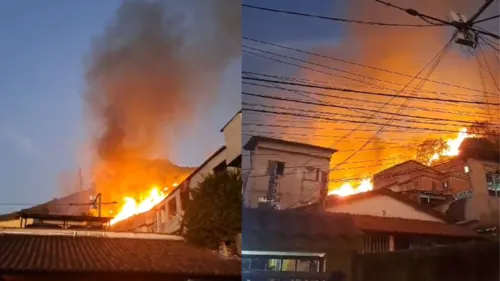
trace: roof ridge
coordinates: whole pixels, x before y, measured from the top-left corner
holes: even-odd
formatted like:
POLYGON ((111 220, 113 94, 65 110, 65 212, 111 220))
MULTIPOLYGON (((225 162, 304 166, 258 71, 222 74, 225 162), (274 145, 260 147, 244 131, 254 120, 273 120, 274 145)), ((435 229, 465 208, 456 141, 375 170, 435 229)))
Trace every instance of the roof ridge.
POLYGON ((54 236, 77 237, 88 237, 111 238, 124 238, 133 239, 156 240, 183 241, 186 240, 181 236, 164 234, 152 233, 122 232, 101 231, 79 230, 51 229, 0 229, 0 235, 21 235, 44 236, 54 236))

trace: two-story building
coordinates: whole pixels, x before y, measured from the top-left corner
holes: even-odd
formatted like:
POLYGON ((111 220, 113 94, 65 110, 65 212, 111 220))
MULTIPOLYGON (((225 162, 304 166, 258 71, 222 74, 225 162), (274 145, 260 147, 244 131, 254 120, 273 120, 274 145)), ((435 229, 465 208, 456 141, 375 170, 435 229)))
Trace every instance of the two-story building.
POLYGON ((170 192, 166 198, 149 211, 132 217, 120 222, 111 227, 115 230, 140 232, 177 233, 181 229, 182 217, 184 210, 184 202, 189 196, 189 190, 195 189, 204 178, 208 174, 229 169, 241 169, 241 120, 241 112, 239 112, 220 130, 224 134, 225 144, 222 146, 211 155, 182 182, 176 188, 170 192))
POLYGON ((245 206, 253 208, 265 205, 271 205, 279 209, 284 209, 296 207, 318 201, 322 195, 326 195, 330 160, 336 150, 328 148, 307 144, 260 136, 252 136, 243 147, 247 152, 244 156, 246 165, 243 169, 245 177, 243 187, 245 206))
POLYGON ((498 224, 498 220, 500 209, 500 166, 498 162, 481 159, 457 157, 449 161, 432 166, 427 166, 412 160, 396 165, 377 174, 373 177, 375 189, 387 188, 393 191, 401 193, 422 204, 429 204, 443 213, 447 214, 455 220, 464 223, 470 223, 474 225, 491 225, 498 224))
POLYGON ((378 173, 373 176, 374 189, 388 188, 396 192, 411 192, 418 191, 422 194, 421 198, 423 202, 427 199, 435 199, 430 195, 455 195, 470 188, 470 183, 468 177, 463 171, 447 170, 440 169, 436 166, 427 166, 414 160, 409 160, 384 170, 378 173))

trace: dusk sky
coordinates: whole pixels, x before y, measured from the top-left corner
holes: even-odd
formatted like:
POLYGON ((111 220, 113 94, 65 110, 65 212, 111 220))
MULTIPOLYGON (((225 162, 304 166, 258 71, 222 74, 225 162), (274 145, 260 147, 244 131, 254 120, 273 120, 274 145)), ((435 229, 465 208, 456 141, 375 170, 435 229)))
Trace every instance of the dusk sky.
MULTIPOLYGON (((87 139, 83 117, 83 105, 81 94, 85 88, 84 71, 84 58, 90 51, 92 37, 102 33, 106 24, 113 16, 121 1, 117 0, 91 0, 79 1, 51 0, 43 1, 15 0, 2 0, 0 6, 0 96, 0 203, 40 203, 60 195, 58 188, 58 178, 65 172, 75 172, 81 164, 81 153, 87 139)), ((304 49, 314 49, 334 46, 345 38, 345 25, 327 21, 242 8, 242 35, 253 38, 304 49)), ((216 105, 204 111, 195 132, 183 135, 170 158, 176 165, 197 166, 223 143, 223 137, 219 130, 241 107, 241 72, 242 62, 236 58, 226 71, 216 105)), ((329 0, 299 1, 277 0, 243 0, 244 4, 330 16, 345 16, 348 0, 334 1, 329 0)), ((298 69, 275 64, 269 61, 243 55, 243 63, 245 71, 266 72, 272 68, 272 72, 290 76, 298 74, 298 69)), ((15 210, 25 206, 0 206, 0 213, 15 210)), ((253 46, 248 41, 242 40, 243 44, 253 46)))
MULTIPOLYGON (((113 16, 121 1, 115 0, 100 1, 96 0, 74 1, 55 0, 43 1, 16 0, 14 1, 0 1, 0 64, 0 203, 40 203, 61 195, 58 189, 58 180, 63 172, 75 172, 79 164, 81 151, 86 139, 86 134, 83 119, 83 104, 81 95, 85 87, 84 72, 84 58, 90 51, 91 41, 93 37, 102 33, 106 24, 113 16)), ((241 61, 236 58, 227 70, 222 83, 218 101, 214 107, 205 111, 196 132, 184 136, 170 159, 175 163, 181 165, 196 166, 223 144, 223 137, 219 130, 240 108, 240 78, 241 61)), ((0 214, 28 207, 24 206, 2 205, 0 209, 0 214)))

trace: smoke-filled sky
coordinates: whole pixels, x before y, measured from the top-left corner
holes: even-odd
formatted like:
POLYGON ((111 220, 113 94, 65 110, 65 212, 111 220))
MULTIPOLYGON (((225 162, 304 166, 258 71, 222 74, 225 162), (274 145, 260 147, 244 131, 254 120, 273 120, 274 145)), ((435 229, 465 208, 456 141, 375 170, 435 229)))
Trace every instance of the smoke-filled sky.
MULTIPOLYGON (((68 182, 69 174, 76 172, 78 165, 86 166, 93 144, 88 121, 93 118, 85 110, 85 94, 90 90, 91 75, 107 75, 115 79, 125 78, 129 87, 136 86, 142 82, 130 80, 130 73, 142 71, 129 67, 122 67, 127 73, 119 74, 115 71, 100 73, 98 67, 105 68, 104 64, 95 64, 95 56, 102 53, 102 48, 126 46, 126 42, 106 41, 106 28, 116 17, 121 1, 116 0, 100 1, 75 1, 53 0, 40 2, 35 1, 0 1, 0 4, 0 95, 0 203, 40 203, 60 195, 60 181, 68 182)), ((181 124, 166 129, 165 136, 170 136, 167 148, 160 152, 179 165, 194 166, 199 164, 223 143, 223 137, 219 130, 240 107, 240 70, 239 45, 236 50, 225 48, 215 49, 215 41, 222 38, 213 35, 219 32, 231 33, 238 30, 238 25, 233 24, 220 31, 210 16, 222 12, 206 13, 203 1, 185 1, 181 7, 167 7, 168 17, 153 16, 148 20, 181 20, 182 24, 170 24, 178 32, 184 32, 180 38, 190 48, 171 48, 162 58, 159 50, 159 60, 182 58, 183 62, 175 64, 170 68, 159 71, 158 77, 147 77, 152 81, 183 74, 186 79, 171 88, 165 83, 160 81, 156 90, 171 90, 174 97, 181 90, 184 96, 180 95, 174 103, 160 98, 152 114, 161 114, 162 122, 176 118, 174 112, 192 121, 188 129, 180 130, 181 124), (162 102, 173 107, 168 110, 157 110, 162 102), (194 67, 197 62, 206 75, 197 74, 194 67), (216 28, 203 33, 196 25, 201 22, 204 28, 216 28), (210 55, 206 54, 197 42, 205 43, 210 55), (196 3, 194 13, 182 14, 196 3), (218 57, 224 57, 225 61, 218 66, 218 57), (191 72, 193 78, 190 83, 186 73, 191 72)), ((124 65, 133 65, 141 55, 151 63, 155 63, 152 56, 144 52, 152 48, 142 48, 131 61, 121 60, 124 65)), ((123 27, 107 28, 108 32, 136 33, 123 27)), ((0 213, 18 209, 26 206, 0 206, 0 213)), ((147 119, 149 126, 161 126, 154 121, 155 116, 147 119)), ((129 8, 124 17, 134 17, 129 8)), ((176 35, 170 34, 160 39, 168 40, 176 35)), ((124 102, 134 102, 133 97, 124 102)), ((148 39, 157 40, 154 35, 148 39)), ((161 67, 158 60, 155 67, 161 67)))
MULTIPOLYGON (((341 23, 311 18, 260 11, 244 8, 242 13, 243 21, 243 36, 313 52, 412 76, 418 73, 445 45, 453 31, 450 27, 432 27, 420 28, 371 26, 341 23)), ((283 61, 303 65, 307 61, 325 66, 306 64, 306 66, 320 71, 313 71, 275 62, 243 53, 243 70, 247 71, 282 76, 305 78, 327 86, 351 88, 364 91, 397 93, 411 78, 359 67, 337 61, 302 54, 244 40, 242 44, 255 48, 301 59, 299 62, 254 50, 250 51, 283 61)), ((250 134, 265 134, 276 137, 334 147, 340 150, 333 158, 334 163, 340 163, 364 144, 381 126, 364 125, 343 141, 336 141, 358 125, 339 121, 313 121, 293 117, 244 113, 244 123, 278 123, 289 128, 254 126, 243 127, 250 134), (299 129, 300 126, 314 129, 299 129)), ((482 89, 494 94, 488 94, 488 102, 498 103, 498 91, 487 71, 483 70, 481 80, 477 60, 454 43, 450 49, 429 78, 480 90, 472 91, 449 87, 434 83, 426 83, 418 94, 427 97, 479 101, 486 101, 482 89)), ((245 0, 245 4, 333 17, 339 17, 366 21, 411 24, 427 24, 419 19, 371 0, 308 1, 302 5, 297 1, 283 1, 245 0)), ((382 168, 377 159, 395 159, 381 164, 393 165, 413 155, 417 144, 428 137, 454 137, 451 133, 407 132, 390 133, 395 128, 388 128, 379 135, 379 140, 373 142, 350 160, 354 163, 345 165, 334 173, 333 178, 353 178, 369 176, 382 168)), ((469 121, 493 119, 498 122, 498 109, 490 108, 491 117, 486 115, 486 107, 455 104, 439 104, 435 102, 419 102, 412 100, 398 113, 469 121), (423 111, 418 108, 430 109, 434 111, 423 111)), ((389 100, 385 97, 322 91, 315 89, 304 89, 318 93, 345 97, 351 100, 318 96, 311 98, 282 90, 243 85, 243 89, 247 92, 320 102, 367 109, 380 110, 381 105, 389 100)), ((451 10, 461 12, 469 17, 484 2, 469 0, 448 0, 444 1, 422 0, 400 0, 390 2, 447 20, 451 10)), ((295 103, 278 102, 254 98, 242 97, 248 103, 281 106, 281 109, 258 108, 263 110, 282 111, 292 107, 296 113, 312 114, 296 110, 314 110, 313 115, 330 113, 329 118, 340 118, 331 114, 347 114, 366 117, 346 118, 362 121, 371 115, 370 121, 380 123, 387 123, 387 115, 354 112, 350 110, 321 107, 302 106, 295 103)), ((457 131, 464 125, 433 125, 421 123, 410 123, 401 118, 390 124, 453 130, 457 131)), ((492 74, 498 82, 499 63, 488 46, 481 49, 488 58, 492 74)), ((499 12, 497 0, 480 18, 491 16, 499 12)), ((383 109, 388 112, 395 112, 403 100, 399 98, 383 109)), ((481 26, 492 32, 498 33, 498 20, 481 26)), ((419 84, 415 82, 405 89, 407 95, 416 95, 410 91, 419 84)))

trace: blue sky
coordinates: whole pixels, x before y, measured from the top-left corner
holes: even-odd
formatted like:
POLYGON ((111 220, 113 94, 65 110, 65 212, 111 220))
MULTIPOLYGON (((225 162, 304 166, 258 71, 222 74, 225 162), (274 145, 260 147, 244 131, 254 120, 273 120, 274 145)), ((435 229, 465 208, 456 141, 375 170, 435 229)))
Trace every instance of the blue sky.
MULTIPOLYGON (((40 1, 18 0, 2 0, 0 6, 0 105, 0 203, 38 203, 58 196, 58 178, 64 171, 76 171, 78 164, 78 152, 85 143, 85 134, 81 94, 84 88, 84 56, 89 52, 92 37, 101 33, 121 2, 117 0, 96 0, 74 1, 56 0, 40 1)), ((171 156, 173 161, 181 165, 196 166, 223 143, 223 137, 219 130, 225 123, 240 107, 240 60, 235 60, 228 69, 222 83, 218 101, 213 110, 207 110, 197 132, 184 136, 184 140, 175 149, 180 152, 171 156)), ((18 209, 20 206, 0 206, 0 213, 18 209)))

